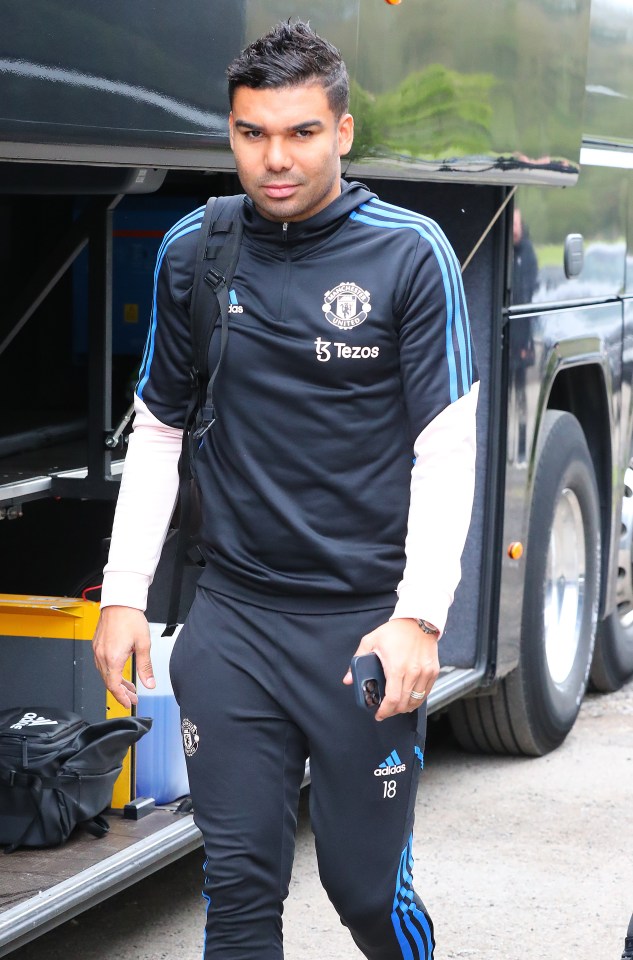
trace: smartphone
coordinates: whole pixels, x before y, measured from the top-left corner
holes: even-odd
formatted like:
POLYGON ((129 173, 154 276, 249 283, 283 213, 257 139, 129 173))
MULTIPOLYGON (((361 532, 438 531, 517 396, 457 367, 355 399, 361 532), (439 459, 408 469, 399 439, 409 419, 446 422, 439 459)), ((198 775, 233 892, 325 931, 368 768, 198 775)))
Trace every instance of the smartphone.
POLYGON ((372 653, 353 657, 351 663, 351 670, 356 702, 363 709, 377 709, 385 695, 385 676, 381 661, 376 654, 372 653))

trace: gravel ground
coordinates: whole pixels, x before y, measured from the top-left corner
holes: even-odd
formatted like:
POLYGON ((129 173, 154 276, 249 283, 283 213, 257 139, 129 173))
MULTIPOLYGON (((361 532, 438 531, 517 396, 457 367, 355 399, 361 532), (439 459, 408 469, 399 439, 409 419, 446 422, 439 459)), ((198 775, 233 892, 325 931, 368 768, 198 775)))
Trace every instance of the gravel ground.
MULTIPOLYGON (((474 757, 458 751, 443 721, 431 724, 425 769, 418 800, 414 847, 416 886, 435 920, 437 943, 436 960, 564 960, 620 960, 628 921, 633 909, 633 685, 612 695, 586 697, 575 728, 559 750, 541 759, 474 757)), ((201 856, 196 852, 10 955, 15 960, 200 960, 204 909, 200 896, 201 856)), ((361 956, 339 922, 318 881, 305 798, 302 802, 293 885, 285 916, 287 960, 350 960, 361 956)))

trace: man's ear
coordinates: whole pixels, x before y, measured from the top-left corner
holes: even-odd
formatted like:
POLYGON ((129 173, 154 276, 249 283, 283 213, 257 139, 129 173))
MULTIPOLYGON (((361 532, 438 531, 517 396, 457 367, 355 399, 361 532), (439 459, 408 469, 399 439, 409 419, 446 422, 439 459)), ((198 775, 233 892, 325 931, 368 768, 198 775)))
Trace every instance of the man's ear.
POLYGON ((354 120, 351 114, 347 113, 342 115, 338 123, 338 136, 339 156, 347 155, 351 149, 353 143, 354 133, 354 120))
POLYGON ((233 151, 234 147, 234 126, 233 115, 232 110, 229 114, 228 123, 229 121, 229 138, 230 146, 233 151))

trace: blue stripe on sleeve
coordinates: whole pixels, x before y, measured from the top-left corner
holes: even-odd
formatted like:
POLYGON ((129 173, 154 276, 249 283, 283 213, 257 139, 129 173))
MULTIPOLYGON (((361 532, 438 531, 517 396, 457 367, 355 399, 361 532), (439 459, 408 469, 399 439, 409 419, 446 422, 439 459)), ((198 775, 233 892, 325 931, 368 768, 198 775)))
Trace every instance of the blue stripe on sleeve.
MULTIPOLYGON (((182 228, 189 225, 204 216, 204 207, 200 207, 177 222, 164 236, 158 251, 153 280, 154 286, 154 293, 153 304, 155 304, 156 294, 156 287, 159 270, 166 248, 175 237, 175 234, 182 228)), ((150 327, 146 341, 143 358, 140 369, 139 378, 143 377, 143 372, 146 364, 152 340, 152 326, 155 322, 155 311, 153 305, 150 327)))
MULTIPOLYGON (((451 388, 451 401, 461 395, 457 386, 457 372, 455 352, 452 340, 452 326, 454 322, 459 349, 459 360, 463 394, 468 393, 472 382, 472 358, 468 312, 464 298, 459 264, 451 247, 442 231, 434 221, 420 214, 397 207, 374 198, 367 204, 361 205, 360 209, 369 213, 374 217, 387 217, 391 218, 374 220, 371 224, 389 228, 408 227, 414 229, 430 243, 442 272, 447 298, 447 321, 451 324, 447 328, 447 355, 451 388)), ((351 218, 363 220, 362 216, 352 213, 351 218)))
POLYGON ((442 275, 446 298, 447 317, 446 328, 446 352, 449 374, 449 393, 451 402, 459 398, 457 379, 457 371, 454 346, 452 340, 452 333, 454 309, 452 288, 443 258, 440 257, 438 247, 434 240, 419 223, 395 222, 384 220, 376 220, 353 211, 349 218, 373 226, 379 226, 391 229, 409 228, 414 230, 427 239, 433 249, 442 275))
MULTIPOLYGON (((398 207, 377 198, 370 202, 379 207, 383 207, 389 211, 390 216, 405 220, 409 219, 418 220, 426 225, 438 239, 446 252, 451 269, 451 275, 456 288, 460 292, 459 303, 463 305, 466 331, 468 331, 465 347, 462 340, 460 340, 460 347, 463 351, 461 355, 462 365, 462 378, 466 370, 463 364, 467 364, 468 370, 467 378, 462 382, 472 384, 473 372, 472 346, 470 335, 470 326, 468 318, 468 309, 463 298, 461 278, 461 268, 454 251, 438 224, 434 221, 420 213, 398 207)), ((463 331, 460 323, 458 330, 458 338, 463 331)))
POLYGON ((371 201, 372 205, 384 208, 389 211, 390 216, 397 219, 418 221, 424 224, 433 234, 441 245, 450 266, 452 281, 457 292, 458 314, 458 322, 457 331, 460 353, 462 376, 465 392, 467 393, 472 382, 472 353, 469 321, 467 308, 463 294, 461 278, 461 268, 453 250, 443 232, 437 223, 424 215, 395 206, 375 198, 371 201), (463 306, 464 324, 461 319, 461 310, 463 306))
POLYGON ((147 338, 136 391, 139 398, 143 400, 143 390, 149 379, 154 352, 157 323, 157 286, 159 273, 166 253, 170 245, 176 240, 200 228, 205 208, 201 207, 194 212, 183 218, 170 229, 164 237, 158 252, 154 275, 154 282, 152 308, 150 327, 147 338))

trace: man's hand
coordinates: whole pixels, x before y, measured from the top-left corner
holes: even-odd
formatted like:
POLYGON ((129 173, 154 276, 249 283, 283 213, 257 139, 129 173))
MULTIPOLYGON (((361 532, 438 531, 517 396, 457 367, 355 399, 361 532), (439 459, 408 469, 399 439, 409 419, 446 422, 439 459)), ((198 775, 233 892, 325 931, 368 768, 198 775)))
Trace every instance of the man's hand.
POLYGON ((107 688, 121 705, 128 709, 139 702, 134 684, 123 678, 122 672, 129 657, 136 653, 136 672, 145 687, 152 689, 156 686, 150 655, 151 642, 148 623, 143 612, 135 608, 120 606, 109 606, 102 610, 93 641, 93 647, 95 662, 107 688))
MULTIPOLYGON (((425 633, 414 620, 401 618, 389 621, 363 637, 355 655, 361 655, 373 652, 378 655, 382 663, 386 678, 385 696, 376 714, 376 719, 381 720, 399 713, 411 712, 421 706, 422 700, 410 698, 412 690, 422 694, 426 700, 439 673, 438 641, 436 635, 425 633)), ((342 680, 347 686, 353 682, 350 670, 342 680)))

